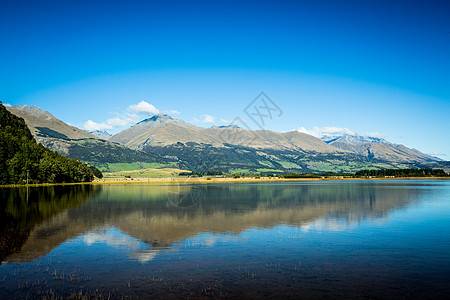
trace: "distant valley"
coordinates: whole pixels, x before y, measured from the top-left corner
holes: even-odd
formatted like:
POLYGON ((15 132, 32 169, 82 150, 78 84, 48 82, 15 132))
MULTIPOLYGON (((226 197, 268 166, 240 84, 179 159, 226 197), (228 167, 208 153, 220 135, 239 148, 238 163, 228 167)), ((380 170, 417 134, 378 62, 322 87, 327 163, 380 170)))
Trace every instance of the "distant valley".
POLYGON ((338 137, 328 137, 320 139, 307 134, 294 131, 280 133, 267 130, 250 131, 234 125, 227 126, 199 127, 180 120, 174 119, 167 115, 157 115, 144 120, 114 135, 97 131, 91 133, 69 125, 58 119, 49 113, 34 106, 21 105, 7 108, 15 115, 24 118, 34 137, 45 146, 68 157, 76 157, 104 171, 118 171, 159 167, 173 167, 195 171, 209 171, 214 170, 229 173, 324 173, 328 172, 335 173, 353 172, 365 168, 379 169, 384 168, 403 168, 418 167, 422 168, 447 167, 449 163, 404 146, 391 143, 383 139, 356 135, 345 135, 338 137))

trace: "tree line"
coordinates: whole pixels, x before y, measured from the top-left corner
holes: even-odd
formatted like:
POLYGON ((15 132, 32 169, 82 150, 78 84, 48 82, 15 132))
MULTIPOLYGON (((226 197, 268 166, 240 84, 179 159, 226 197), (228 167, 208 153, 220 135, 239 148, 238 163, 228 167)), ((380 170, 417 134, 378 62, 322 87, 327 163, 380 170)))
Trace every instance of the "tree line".
POLYGON ((419 177, 434 176, 445 177, 449 175, 442 169, 381 169, 379 170, 361 170, 356 172, 354 176, 369 176, 376 177, 385 176, 408 177, 419 177))
POLYGON ((94 179, 94 172, 99 176, 99 171, 76 159, 68 158, 46 148, 35 141, 23 118, 18 117, 8 111, 0 101, 0 184, 48 183, 62 183, 89 182, 94 179))

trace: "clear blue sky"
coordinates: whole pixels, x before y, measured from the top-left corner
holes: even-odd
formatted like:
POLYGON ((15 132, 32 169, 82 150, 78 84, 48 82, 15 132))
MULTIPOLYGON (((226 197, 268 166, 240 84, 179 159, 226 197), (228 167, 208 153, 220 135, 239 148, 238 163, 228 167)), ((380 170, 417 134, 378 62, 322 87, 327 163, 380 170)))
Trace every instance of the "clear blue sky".
POLYGON ((110 132, 118 132, 122 121, 130 122, 147 117, 129 108, 144 100, 161 112, 171 112, 174 117, 203 126, 212 126, 208 121, 220 124, 239 116, 245 118, 244 108, 263 90, 283 111, 283 115, 265 124, 266 129, 284 131, 301 128, 309 132, 325 132, 327 127, 345 128, 360 134, 379 134, 394 142, 416 148, 426 153, 442 153, 441 158, 450 159, 449 119, 450 111, 450 1, 327 1, 81 1, 12 1, 0 0, 0 101, 14 105, 36 105, 68 123, 82 127, 90 120, 100 128, 106 124, 110 132))

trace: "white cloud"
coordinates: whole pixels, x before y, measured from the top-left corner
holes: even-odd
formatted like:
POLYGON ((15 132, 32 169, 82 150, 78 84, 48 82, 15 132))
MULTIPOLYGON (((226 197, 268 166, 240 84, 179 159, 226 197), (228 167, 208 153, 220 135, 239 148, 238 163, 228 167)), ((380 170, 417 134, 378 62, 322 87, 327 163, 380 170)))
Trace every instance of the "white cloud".
POLYGON ((83 124, 83 128, 89 131, 93 131, 97 130, 101 131, 110 130, 114 129, 118 127, 125 127, 135 123, 139 120, 139 116, 136 114, 127 114, 127 116, 122 116, 118 115, 112 118, 106 120, 106 122, 97 122, 90 120, 89 120, 83 124))
POLYGON ((343 231, 347 229, 355 226, 355 222, 343 220, 341 219, 336 219, 329 217, 325 217, 327 218, 323 218, 315 220, 302 226, 301 227, 301 228, 303 232, 314 231, 329 231, 334 232, 343 231))
POLYGON ((8 103, 7 103, 2 104, 6 107, 11 107, 12 105, 8 103))
POLYGON ((107 123, 113 127, 113 128, 118 127, 122 127, 126 126, 130 124, 130 120, 128 119, 123 119, 117 116, 113 118, 107 120, 107 123))
POLYGON ((215 122, 215 117, 212 116, 207 114, 203 114, 201 119, 194 117, 192 121, 194 123, 199 123, 214 124, 215 122))
MULTIPOLYGON (((92 120, 88 120, 83 124, 83 128, 89 131, 101 130, 99 131, 112 130, 121 127, 126 127, 136 123, 142 119, 142 114, 151 116, 161 114, 161 111, 154 106, 145 101, 142 101, 137 104, 129 105, 127 109, 129 112, 125 114, 114 113, 117 116, 110 118, 103 122, 96 122, 92 120)), ((182 114, 176 110, 171 110, 166 112, 173 115, 177 115, 182 114)), ((209 121, 211 120, 205 117, 205 119, 201 122, 209 121)))
POLYGON ((157 115, 161 113, 156 107, 149 103, 145 101, 142 101, 137 104, 128 106, 128 109, 136 113, 143 114, 153 115, 157 115))
POLYGON ((336 127, 332 126, 327 126, 329 127, 313 127, 315 128, 309 130, 304 127, 299 127, 301 128, 296 129, 297 131, 311 135, 316 137, 321 138, 325 136, 341 136, 345 134, 354 135, 357 133, 347 128, 336 127))
POLYGON ((182 113, 176 110, 171 110, 167 112, 169 113, 167 114, 174 115, 179 115, 182 113))
POLYGON ((115 247, 119 247, 137 249, 139 246, 139 241, 133 238, 128 235, 112 230, 105 231, 93 231, 89 232, 81 237, 82 241, 89 246, 96 243, 103 243, 115 247))
POLYGON ((448 156, 446 154, 438 152, 429 152, 431 153, 427 153, 428 155, 435 156, 448 156))
POLYGON ((384 139, 388 137, 388 135, 379 133, 380 132, 374 132, 372 133, 366 133, 366 136, 371 137, 384 139))
POLYGON ((88 120, 83 124, 83 128, 89 131, 94 131, 98 130, 101 131, 110 130, 114 128, 112 126, 107 124, 108 123, 98 123, 91 120, 88 120))
POLYGON ((214 117, 210 115, 206 114, 202 116, 204 117, 203 120, 200 122, 210 124, 214 124, 215 122, 214 117))
POLYGON ((234 121, 227 120, 223 119, 220 119, 220 122, 224 124, 230 124, 234 122, 234 121))
POLYGON ((160 250, 154 249, 147 249, 149 250, 144 250, 130 255, 131 258, 136 259, 142 264, 144 264, 148 262, 153 260, 160 252, 160 250))

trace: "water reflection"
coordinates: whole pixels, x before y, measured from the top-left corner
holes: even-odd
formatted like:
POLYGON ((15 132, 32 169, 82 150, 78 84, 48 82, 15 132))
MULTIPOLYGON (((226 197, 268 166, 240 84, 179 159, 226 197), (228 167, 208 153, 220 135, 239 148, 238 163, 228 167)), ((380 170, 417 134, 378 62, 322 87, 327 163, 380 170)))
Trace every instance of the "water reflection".
POLYGON ((23 189, 1 189, 1 232, 0 298, 134 298, 283 298, 442 298, 450 293, 448 286, 450 270, 450 202, 450 181, 343 181, 339 182, 320 182, 219 185, 151 185, 67 186, 29 189, 28 193, 23 189))
POLYGON ((341 182, 324 183, 213 185, 175 185, 157 186, 152 185, 66 186, 33 188, 27 193, 25 189, 1 189, 1 260, 15 262, 30 261, 44 255, 65 241, 83 234, 83 241, 89 245, 98 242, 135 249, 129 256, 142 262, 149 261, 161 251, 202 232, 238 234, 249 228, 266 228, 281 224, 300 226, 305 229, 322 227, 327 230, 341 230, 350 224, 355 224, 369 217, 383 219, 390 210, 413 203, 424 190, 419 187, 405 188, 405 183, 341 182), (137 246, 141 243, 145 244, 144 250, 137 246))
MULTIPOLYGON (((90 196, 100 191, 100 188, 90 185, 78 185, 76 186, 56 186, 27 188, 23 187, 17 188, 0 188, 0 260, 2 261, 12 253, 20 253, 24 244, 28 239, 31 233, 40 237, 41 245, 37 244, 34 246, 40 249, 47 248, 46 243, 46 237, 53 236, 60 231, 66 231, 68 228, 59 227, 52 227, 50 231, 44 229, 50 219, 66 219, 65 215, 72 209, 77 207, 88 200, 90 196)), ((46 254, 47 250, 39 250, 35 253, 39 253, 46 254)), ((19 254, 16 259, 26 259, 19 254)), ((69 223, 64 226, 68 227, 69 223)))

